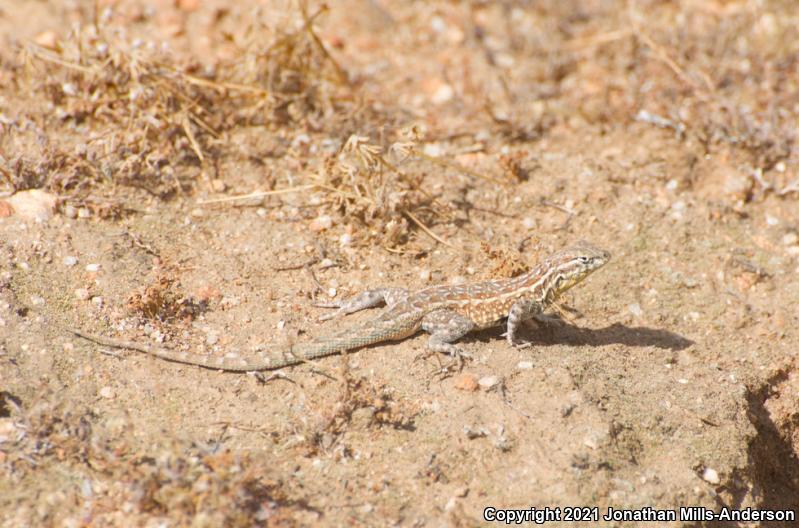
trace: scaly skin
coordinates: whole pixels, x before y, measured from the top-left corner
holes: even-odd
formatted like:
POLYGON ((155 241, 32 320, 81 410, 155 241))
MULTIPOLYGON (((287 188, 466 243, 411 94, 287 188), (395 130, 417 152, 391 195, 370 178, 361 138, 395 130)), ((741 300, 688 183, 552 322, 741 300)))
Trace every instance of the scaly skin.
POLYGON ((311 341, 286 347, 263 346, 251 359, 242 358, 234 353, 228 353, 218 359, 206 358, 193 354, 90 334, 79 330, 71 330, 75 335, 106 346, 136 350, 165 360, 217 370, 241 372, 279 369, 323 357, 383 342, 399 340, 412 336, 421 329, 430 334, 427 349, 459 357, 468 355, 452 344, 471 331, 499 325, 507 317, 507 340, 512 346, 519 324, 526 319, 538 317, 567 290, 583 281, 586 277, 609 261, 610 254, 584 241, 547 257, 532 270, 517 277, 460 286, 435 286, 412 293, 399 289, 386 288, 367 291, 349 300, 324 306, 339 308, 334 315, 345 314, 386 303, 384 311, 369 321, 311 341))

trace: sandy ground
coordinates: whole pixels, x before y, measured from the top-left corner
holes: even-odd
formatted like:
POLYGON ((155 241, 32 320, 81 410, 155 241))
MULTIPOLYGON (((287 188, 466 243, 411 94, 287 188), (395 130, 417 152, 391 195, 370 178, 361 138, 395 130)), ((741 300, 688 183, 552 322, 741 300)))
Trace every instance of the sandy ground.
POLYGON ((714 522, 679 518, 679 507, 799 512, 799 335, 799 156, 794 140, 799 107, 799 10, 790 2, 397 2, 348 0, 300 8, 295 2, 52 2, 0 2, 0 180, 5 198, 0 211, 0 526, 470 526, 483 523, 484 508, 588 508, 587 515, 647 508, 676 511, 679 520, 661 523, 602 521, 607 526, 796 526, 788 522, 714 522), (610 250, 614 259, 564 299, 577 312, 556 324, 521 331, 530 348, 510 348, 498 329, 471 334, 460 345, 475 357, 461 370, 440 371, 448 358, 425 355, 425 335, 258 376, 201 369, 88 343, 69 334, 69 327, 213 356, 312 339, 374 315, 366 312, 320 323, 326 310, 313 306, 378 286, 421 287, 508 277, 580 238, 610 250), (30 188, 45 192, 31 198, 44 220, 34 220, 17 202, 30 188))

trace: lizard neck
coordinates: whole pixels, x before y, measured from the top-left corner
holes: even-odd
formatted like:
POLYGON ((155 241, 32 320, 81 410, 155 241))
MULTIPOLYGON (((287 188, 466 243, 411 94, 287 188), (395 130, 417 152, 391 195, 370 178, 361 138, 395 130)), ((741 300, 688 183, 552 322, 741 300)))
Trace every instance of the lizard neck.
POLYGON ((515 288, 525 296, 529 296, 540 303, 545 306, 556 300, 558 286, 562 279, 562 274, 558 268, 543 264, 536 267, 532 270, 513 279, 515 288))

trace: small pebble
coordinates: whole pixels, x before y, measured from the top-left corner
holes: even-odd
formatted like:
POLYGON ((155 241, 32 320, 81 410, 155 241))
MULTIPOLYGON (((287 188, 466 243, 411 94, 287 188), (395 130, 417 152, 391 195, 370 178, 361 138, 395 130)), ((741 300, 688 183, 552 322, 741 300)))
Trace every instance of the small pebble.
POLYGON ((431 271, 428 269, 423 269, 421 270, 420 271, 419 276, 421 280, 426 282, 430 280, 431 278, 431 271))
POLYGON ((341 246, 347 246, 351 244, 353 239, 351 235, 349 234, 344 234, 339 238, 339 242, 341 246))
POLYGON ((528 230, 531 230, 536 228, 537 227, 537 223, 535 219, 531 217, 525 217, 522 223, 524 228, 528 230))
POLYGON ((84 269, 88 272, 98 272, 100 268, 99 264, 93 263, 95 264, 88 264, 84 269))
POLYGON ((313 231, 323 231, 329 229, 333 226, 333 219, 328 215, 321 215, 310 222, 309 228, 313 231))
POLYGON ((463 373, 455 378, 454 383, 454 387, 459 390, 470 392, 476 391, 479 387, 478 382, 475 376, 467 373, 463 373))
POLYGON ((206 336, 205 340, 207 345, 213 346, 214 345, 219 341, 219 333, 215 331, 210 331, 206 336))
POLYGON ((329 268, 334 266, 335 265, 334 261, 328 258, 324 258, 320 263, 320 267, 323 269, 329 268))
POLYGON ((796 245, 799 240, 799 235, 794 232, 790 232, 782 237, 782 244, 786 246, 791 246, 796 245))
POLYGON ((73 219, 77 218, 78 214, 78 212, 77 208, 71 205, 66 205, 63 210, 64 215, 68 218, 73 219))
POLYGON ((90 295, 89 290, 84 288, 80 288, 75 290, 75 297, 79 300, 84 301, 89 299, 90 295))
POLYGON ((517 368, 520 370, 531 370, 533 367, 533 363, 530 361, 521 361, 517 364, 517 368))
POLYGON ((330 298, 332 298, 336 297, 337 293, 337 289, 335 288, 329 288, 328 292, 327 293, 330 298))
POLYGON ((714 484, 720 484, 720 479, 717 471, 711 468, 706 468, 702 474, 702 478, 709 483, 714 484))
POLYGON ((91 211, 87 208, 80 208, 78 211, 78 218, 85 219, 86 219, 91 217, 91 211))
POLYGON ((224 181, 220 179, 213 179, 211 182, 211 187, 214 192, 220 193, 225 191, 226 189, 226 185, 224 181))
POLYGON ((95 296, 91 298, 91 301, 94 306, 98 308, 101 308, 103 304, 103 298, 100 296, 95 296))
POLYGON ((72 256, 66 256, 68 257, 64 257, 63 262, 64 266, 71 267, 77 264, 78 260, 76 257, 72 256))
POLYGON ((633 303, 628 306, 628 310, 636 317, 640 317, 643 315, 643 311, 639 303, 633 303))
POLYGON ((262 218, 266 217, 268 212, 267 211, 265 208, 259 207, 256 211, 257 217, 258 215, 261 219, 262 218))
POLYGON ((113 389, 109 386, 104 386, 106 387, 101 388, 99 392, 99 395, 103 398, 109 399, 114 397, 114 393, 113 389))
POLYGON ((491 375, 493 376, 486 376, 482 378, 478 381, 479 386, 484 390, 489 390, 499 384, 499 377, 491 375))
POLYGON ((765 217, 766 223, 770 226, 775 226, 779 224, 779 219, 769 214, 766 214, 765 217))
POLYGON ((34 306, 41 306, 45 304, 45 300, 43 297, 39 296, 32 296, 31 299, 31 304, 34 306))

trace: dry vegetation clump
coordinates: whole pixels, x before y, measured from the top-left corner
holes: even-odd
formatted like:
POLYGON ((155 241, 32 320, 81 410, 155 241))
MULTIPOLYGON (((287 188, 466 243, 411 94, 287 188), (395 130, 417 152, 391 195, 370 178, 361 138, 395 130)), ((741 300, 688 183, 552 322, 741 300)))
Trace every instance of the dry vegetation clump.
POLYGON ((298 29, 266 28, 254 21, 247 35, 259 35, 259 40, 246 39, 235 58, 205 65, 194 59, 184 61, 153 44, 129 38, 123 28, 105 25, 102 20, 79 27, 51 50, 31 45, 19 51, 19 60, 8 70, 9 83, 17 93, 29 93, 33 104, 20 106, 18 116, 9 116, 1 125, 11 132, 0 141, 2 175, 13 190, 45 186, 70 200, 83 200, 98 183, 136 187, 163 198, 193 190, 199 177, 214 178, 220 157, 226 154, 226 134, 237 127, 252 126, 274 127, 303 125, 334 126, 338 103, 352 98, 346 74, 332 58, 314 32, 313 21, 324 11, 324 7, 310 16, 302 9, 303 24, 298 29))
POLYGON ((295 435, 299 440, 298 446, 305 456, 314 456, 324 452, 332 452, 341 457, 347 457, 351 455, 343 434, 352 429, 369 429, 387 426, 394 429, 413 430, 418 410, 415 406, 401 400, 397 400, 389 387, 362 376, 355 376, 346 367, 339 381, 340 393, 335 402, 318 416, 316 420, 295 425, 295 435))
POLYGON ((159 269, 154 281, 149 284, 130 294, 127 300, 127 307, 130 312, 137 314, 147 319, 163 322, 184 321, 190 321, 208 308, 208 299, 197 299, 184 293, 176 276, 166 269, 159 269))
POLYGON ((171 445, 148 446, 144 452, 132 444, 133 432, 128 424, 105 424, 89 410, 73 408, 67 403, 56 404, 43 401, 24 409, 6 393, 2 393, 5 408, 13 407, 0 417, 3 434, 0 440, 0 470, 20 486, 32 478, 41 479, 49 472, 48 484, 40 482, 47 494, 48 509, 40 511, 14 507, 14 494, 0 500, 3 510, 15 513, 6 519, 21 525, 53 522, 63 514, 76 515, 75 504, 80 504, 80 517, 60 519, 68 526, 80 519, 93 525, 144 523, 147 519, 170 518, 195 526, 251 526, 255 523, 271 526, 295 526, 298 510, 311 511, 304 501, 291 499, 280 481, 271 479, 270 463, 250 455, 216 452, 215 448, 173 441, 171 445))

